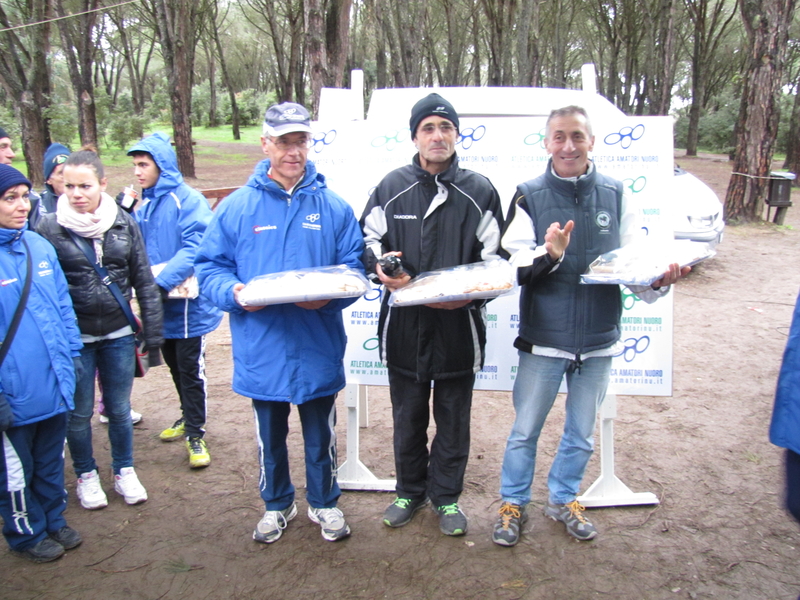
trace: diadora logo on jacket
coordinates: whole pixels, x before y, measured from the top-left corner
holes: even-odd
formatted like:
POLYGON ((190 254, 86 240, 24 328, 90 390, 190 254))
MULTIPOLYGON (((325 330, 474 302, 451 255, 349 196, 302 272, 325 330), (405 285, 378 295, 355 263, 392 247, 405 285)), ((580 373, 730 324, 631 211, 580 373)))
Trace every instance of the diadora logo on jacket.
POLYGON ((16 282, 20 280, 17 278, 13 278, 11 279, 6 279, 0 280, 0 286, 4 287, 11 284, 16 282))
POLYGON ((253 233, 258 234, 264 231, 273 230, 277 230, 277 226, 273 225, 267 225, 263 226, 253 226, 253 233))
POLYGON ((321 224, 317 223, 320 218, 320 213, 314 213, 312 214, 308 214, 305 218, 306 222, 302 223, 302 227, 304 228, 316 230, 321 230, 321 224))
POLYGON ((393 217, 394 219, 403 220, 416 220, 418 219, 417 215, 411 214, 394 214, 393 217))

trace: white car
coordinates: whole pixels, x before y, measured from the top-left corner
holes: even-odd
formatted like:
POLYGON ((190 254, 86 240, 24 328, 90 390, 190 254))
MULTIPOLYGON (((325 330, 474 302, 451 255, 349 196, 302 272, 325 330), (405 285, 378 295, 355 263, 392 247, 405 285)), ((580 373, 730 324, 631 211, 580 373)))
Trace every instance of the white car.
POLYGON ((676 165, 674 171, 673 189, 671 191, 671 197, 677 204, 675 211, 674 233, 675 239, 684 239, 716 245, 722 240, 725 224, 723 220, 723 206, 715 192, 708 186, 693 175, 676 165))

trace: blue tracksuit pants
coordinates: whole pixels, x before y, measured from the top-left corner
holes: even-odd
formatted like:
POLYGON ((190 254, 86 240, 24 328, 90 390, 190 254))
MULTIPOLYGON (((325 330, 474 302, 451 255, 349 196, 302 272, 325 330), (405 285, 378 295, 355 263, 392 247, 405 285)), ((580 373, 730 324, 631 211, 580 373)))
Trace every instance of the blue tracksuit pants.
MULTIPOLYGON (((296 405, 300 417, 304 441, 307 499, 309 505, 314 508, 334 508, 341 493, 336 478, 336 442, 334 428, 336 420, 335 405, 335 395, 312 400, 296 405)), ((292 404, 288 402, 253 400, 253 404, 261 467, 260 491, 267 510, 283 510, 291 506, 295 498, 295 489, 291 481, 287 446, 288 420, 292 404)))
POLYGON ((45 420, 12 428, 1 434, 2 448, 0 455, 0 515, 4 520, 3 535, 12 550, 23 551, 44 539, 49 532, 55 532, 67 524, 63 514, 66 504, 64 485, 64 449, 68 418, 67 413, 62 413, 45 420))

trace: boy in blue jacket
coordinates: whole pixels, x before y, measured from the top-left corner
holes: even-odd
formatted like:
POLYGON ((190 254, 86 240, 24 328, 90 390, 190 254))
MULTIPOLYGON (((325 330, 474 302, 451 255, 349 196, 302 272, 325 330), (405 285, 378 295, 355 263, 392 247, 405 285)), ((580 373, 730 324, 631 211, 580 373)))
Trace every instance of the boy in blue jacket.
POLYGON ((39 235, 29 230, 27 224, 31 183, 18 170, 0 163, 0 336, 9 348, 0 366, 0 515, 3 521, 3 534, 13 553, 34 562, 48 562, 56 559, 82 542, 80 534, 66 524, 63 514, 66 507, 64 492, 64 447, 69 411, 74 408, 75 370, 80 367, 79 355, 82 344, 66 280, 53 247, 39 235), (9 341, 9 330, 24 291, 27 276, 31 278, 28 297, 15 335, 9 341))
POLYGON ((206 421, 207 383, 205 372, 205 335, 215 330, 221 321, 222 312, 204 297, 171 299, 167 297, 170 291, 192 275, 195 255, 212 216, 207 200, 197 191, 185 184, 177 165, 177 158, 166 135, 156 133, 142 139, 127 152, 134 162, 134 174, 143 191, 143 203, 134 215, 142 232, 151 265, 165 265, 155 278, 164 299, 164 344, 160 351, 169 368, 180 399, 181 417, 159 435, 164 442, 185 439, 191 469, 210 465, 210 455, 204 438, 206 421))
POLYGON ((296 269, 343 264, 362 272, 363 239, 351 206, 326 187, 324 178, 307 159, 311 129, 307 110, 298 104, 284 103, 267 109, 261 145, 268 159, 260 162, 246 185, 229 196, 217 211, 198 252, 195 265, 202 292, 229 314, 234 363, 233 391, 252 399, 261 461, 260 491, 267 509, 252 534, 255 542, 274 543, 297 512, 287 453, 288 418, 292 404, 297 406, 302 425, 305 453, 308 518, 321 526, 322 538, 332 542, 350 536, 350 528, 337 504, 340 492, 336 479, 335 396, 345 385, 343 359, 346 341, 341 311, 356 299, 326 300, 245 308, 238 302, 239 291, 255 276, 296 269))

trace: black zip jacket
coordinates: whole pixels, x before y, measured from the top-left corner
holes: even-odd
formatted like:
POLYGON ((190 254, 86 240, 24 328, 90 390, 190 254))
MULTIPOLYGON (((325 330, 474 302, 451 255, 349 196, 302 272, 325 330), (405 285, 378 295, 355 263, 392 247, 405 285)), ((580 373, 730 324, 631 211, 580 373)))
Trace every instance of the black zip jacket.
MULTIPOLYGON (((503 219, 499 196, 489 180, 480 174, 459 167, 456 155, 447 171, 433 175, 421 168, 417 154, 411 164, 390 172, 375 189, 360 220, 366 243, 365 264, 368 272, 374 273, 377 259, 387 251, 402 251, 403 268, 412 276, 428 271, 497 258, 503 219)), ((380 356, 388 367, 419 381, 452 378, 478 372, 483 366, 486 332, 484 302, 475 302, 456 310, 433 309, 425 306, 390 308, 386 293, 382 300, 379 328, 380 356)))

